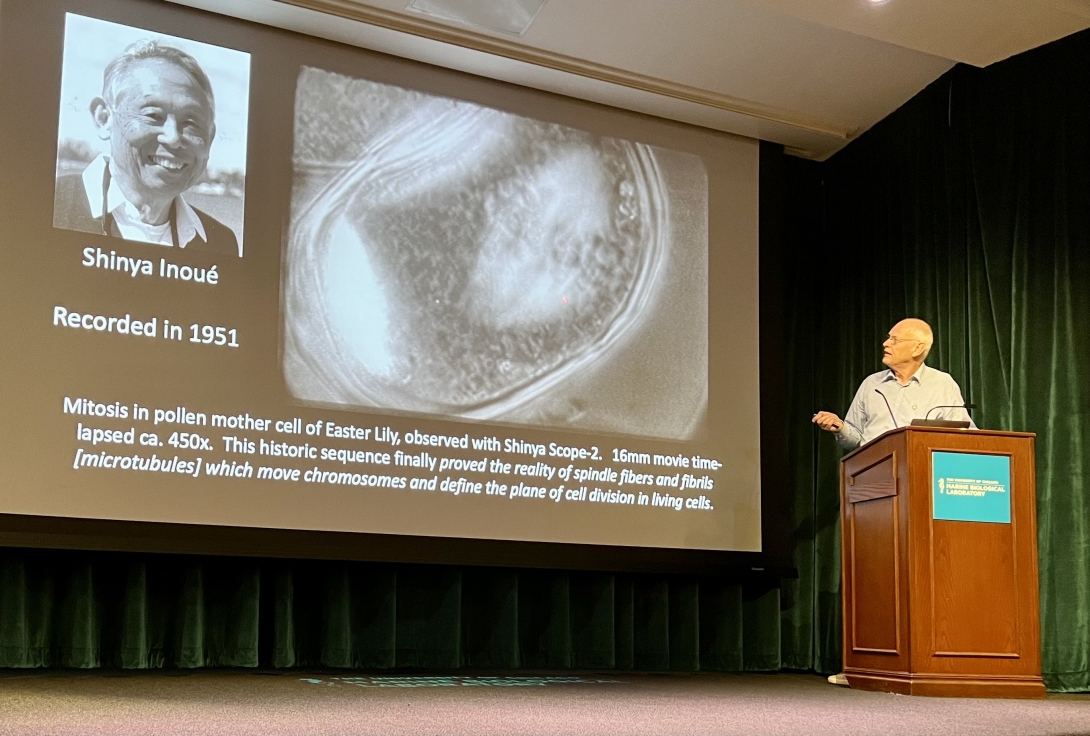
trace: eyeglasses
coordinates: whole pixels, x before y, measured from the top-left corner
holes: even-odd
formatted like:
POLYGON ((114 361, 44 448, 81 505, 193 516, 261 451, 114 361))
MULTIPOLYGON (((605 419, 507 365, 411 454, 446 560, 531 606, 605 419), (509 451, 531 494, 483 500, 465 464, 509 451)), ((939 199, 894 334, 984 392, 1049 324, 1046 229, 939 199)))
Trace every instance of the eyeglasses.
POLYGON ((902 342, 911 341, 916 342, 920 342, 919 340, 912 338, 903 338, 890 335, 883 342, 883 344, 888 343, 892 345, 896 345, 902 342))

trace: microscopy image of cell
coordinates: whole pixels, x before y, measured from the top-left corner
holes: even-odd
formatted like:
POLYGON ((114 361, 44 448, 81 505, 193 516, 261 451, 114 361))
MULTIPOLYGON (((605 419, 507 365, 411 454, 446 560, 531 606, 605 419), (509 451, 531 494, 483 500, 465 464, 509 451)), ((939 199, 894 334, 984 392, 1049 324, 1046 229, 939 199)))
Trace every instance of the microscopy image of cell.
MULTIPOLYGON (((305 68, 297 91, 295 181, 284 290, 285 374, 290 391, 301 400, 351 407, 375 407, 434 415, 601 428, 611 409, 598 406, 585 381, 628 349, 646 321, 670 306, 663 280, 675 246, 670 217, 671 195, 652 146, 529 119, 485 107, 305 68)), ((610 430, 659 436, 682 436, 689 428, 634 426, 619 413, 610 430)), ((690 403, 700 409, 706 397, 706 361, 690 370, 690 403)))

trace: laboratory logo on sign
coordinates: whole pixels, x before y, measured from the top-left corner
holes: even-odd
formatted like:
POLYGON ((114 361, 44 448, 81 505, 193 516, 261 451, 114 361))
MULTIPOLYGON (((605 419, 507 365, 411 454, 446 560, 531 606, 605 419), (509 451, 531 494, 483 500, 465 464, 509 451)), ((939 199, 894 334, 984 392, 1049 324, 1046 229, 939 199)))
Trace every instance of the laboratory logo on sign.
POLYGON ((932 452, 933 495, 933 519, 940 520, 1010 523, 1010 456, 953 452, 932 452))

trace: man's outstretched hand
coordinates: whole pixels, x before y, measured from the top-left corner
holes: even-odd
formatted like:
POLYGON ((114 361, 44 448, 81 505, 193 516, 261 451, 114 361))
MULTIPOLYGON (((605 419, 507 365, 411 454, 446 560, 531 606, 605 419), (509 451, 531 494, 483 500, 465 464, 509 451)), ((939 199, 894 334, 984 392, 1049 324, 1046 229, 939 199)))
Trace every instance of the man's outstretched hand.
POLYGON ((843 421, 835 413, 824 411, 820 411, 812 417, 812 422, 816 424, 823 430, 831 432, 839 432, 843 426, 843 421))

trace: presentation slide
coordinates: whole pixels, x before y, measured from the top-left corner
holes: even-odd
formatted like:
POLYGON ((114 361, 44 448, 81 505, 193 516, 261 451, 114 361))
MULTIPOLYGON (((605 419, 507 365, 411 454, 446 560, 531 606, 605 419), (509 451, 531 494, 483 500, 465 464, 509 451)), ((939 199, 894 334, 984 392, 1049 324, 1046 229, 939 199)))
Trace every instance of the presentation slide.
POLYGON ((3 390, 0 394, 0 513, 281 529, 722 551, 761 551, 758 328, 758 143, 747 140, 149 0, 5 0, 0 7, 0 269, 3 390))

